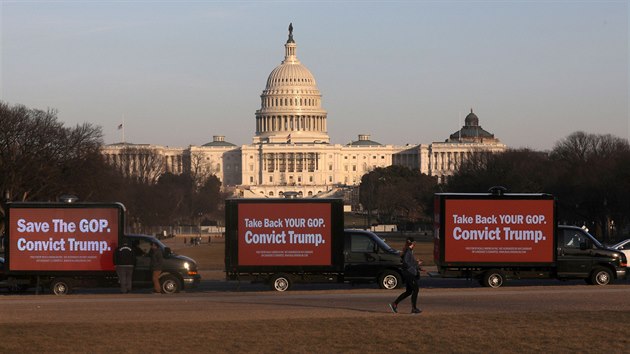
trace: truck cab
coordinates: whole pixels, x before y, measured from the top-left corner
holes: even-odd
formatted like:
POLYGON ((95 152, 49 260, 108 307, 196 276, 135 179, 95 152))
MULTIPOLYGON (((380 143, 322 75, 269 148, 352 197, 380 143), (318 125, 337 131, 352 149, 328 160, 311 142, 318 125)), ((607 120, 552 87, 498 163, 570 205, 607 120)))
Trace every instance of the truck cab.
POLYGON ((380 288, 387 289, 393 289, 402 285, 401 272, 401 262, 400 253, 392 248, 374 233, 368 231, 344 229, 344 279, 348 281, 357 282, 372 282, 376 280, 380 288))
POLYGON ((627 260, 625 256, 622 252, 608 248, 602 244, 585 230, 574 226, 558 225, 557 250, 557 275, 559 279, 584 278, 588 284, 605 285, 615 279, 624 279, 626 276, 626 268, 627 260))
POLYGON ((152 276, 150 266, 150 256, 149 252, 152 244, 156 244, 163 253, 164 257, 163 269, 160 279, 161 288, 164 293, 176 293, 183 289, 193 288, 198 286, 200 282, 200 276, 198 272, 196 262, 191 258, 175 254, 159 240, 153 236, 148 235, 130 234, 124 236, 125 241, 131 246, 136 255, 136 263, 133 274, 133 280, 134 284, 144 288, 152 285, 152 276))

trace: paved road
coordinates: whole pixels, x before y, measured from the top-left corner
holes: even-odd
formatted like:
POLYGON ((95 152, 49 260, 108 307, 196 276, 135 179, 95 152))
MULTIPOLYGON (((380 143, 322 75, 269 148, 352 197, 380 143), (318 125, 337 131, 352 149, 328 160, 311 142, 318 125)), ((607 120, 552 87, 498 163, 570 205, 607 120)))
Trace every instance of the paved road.
MULTIPOLYGON (((117 294, 114 289, 93 289, 80 291, 76 294, 62 297, 50 295, 0 295, 0 323, 33 322, 82 322, 101 321, 105 322, 136 321, 141 318, 149 320, 196 321, 211 321, 261 319, 350 317, 383 315, 388 313, 387 303, 398 295, 399 291, 384 291, 369 285, 352 287, 346 284, 335 285, 297 286, 296 290, 280 293, 269 291, 262 284, 241 284, 240 291, 235 291, 237 283, 220 281, 205 281, 199 289, 174 295, 153 295, 144 290, 131 294, 117 294)), ((420 298, 420 306, 424 309, 423 317, 451 313, 463 314, 488 313, 597 310, 630 311, 630 284, 623 283, 602 287, 583 285, 583 282, 568 282, 546 281, 543 285, 529 282, 516 282, 500 289, 482 288, 464 280, 448 279, 428 279, 423 281, 420 298)), ((409 312, 409 301, 400 306, 401 312, 409 312)))

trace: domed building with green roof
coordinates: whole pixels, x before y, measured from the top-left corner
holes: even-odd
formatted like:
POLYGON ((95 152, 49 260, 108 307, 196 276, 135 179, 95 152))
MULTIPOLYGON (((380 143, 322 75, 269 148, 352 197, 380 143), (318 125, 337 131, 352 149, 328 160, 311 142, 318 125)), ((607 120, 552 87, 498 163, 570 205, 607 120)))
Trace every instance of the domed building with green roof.
POLYGON ((465 119, 465 125, 458 131, 450 135, 446 142, 472 143, 499 143, 499 140, 492 134, 483 129, 479 124, 479 119, 472 109, 465 119))

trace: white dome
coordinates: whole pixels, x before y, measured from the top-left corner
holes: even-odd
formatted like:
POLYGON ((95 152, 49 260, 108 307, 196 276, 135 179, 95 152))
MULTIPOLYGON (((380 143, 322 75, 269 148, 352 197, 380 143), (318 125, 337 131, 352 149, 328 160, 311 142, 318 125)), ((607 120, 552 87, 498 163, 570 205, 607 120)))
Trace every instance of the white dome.
POLYGON ((292 25, 289 29, 289 38, 285 45, 285 57, 281 64, 272 70, 268 77, 266 87, 261 95, 261 108, 256 111, 256 135, 253 143, 329 143, 326 124, 327 112, 321 108, 321 95, 313 75, 297 58, 296 53, 297 46, 292 36, 292 25))
POLYGON ((274 90, 299 87, 303 87, 305 89, 318 90, 315 80, 311 72, 298 61, 289 63, 284 62, 273 70, 269 75, 266 86, 266 90, 274 90))

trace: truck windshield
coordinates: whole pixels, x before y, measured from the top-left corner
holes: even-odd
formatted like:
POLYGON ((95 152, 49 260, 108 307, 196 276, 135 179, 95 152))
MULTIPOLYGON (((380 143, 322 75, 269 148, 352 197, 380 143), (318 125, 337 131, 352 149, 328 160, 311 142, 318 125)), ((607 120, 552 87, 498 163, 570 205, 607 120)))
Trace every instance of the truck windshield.
POLYGON ((167 246, 163 244, 160 240, 156 239, 152 239, 152 242, 156 243, 163 251, 167 246))
POLYGON ((384 240, 379 237, 377 237, 376 240, 376 242, 380 248, 389 253, 398 254, 398 251, 395 250, 388 245, 384 240))
POLYGON ((136 255, 148 255, 151 247, 151 243, 155 243, 163 252, 166 247, 161 241, 155 238, 149 236, 139 235, 130 235, 126 237, 126 241, 132 246, 136 255))
POLYGON ((589 233, 585 231, 584 233, 587 235, 596 246, 598 248, 607 248, 601 244, 598 240, 589 233))

